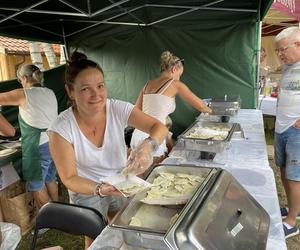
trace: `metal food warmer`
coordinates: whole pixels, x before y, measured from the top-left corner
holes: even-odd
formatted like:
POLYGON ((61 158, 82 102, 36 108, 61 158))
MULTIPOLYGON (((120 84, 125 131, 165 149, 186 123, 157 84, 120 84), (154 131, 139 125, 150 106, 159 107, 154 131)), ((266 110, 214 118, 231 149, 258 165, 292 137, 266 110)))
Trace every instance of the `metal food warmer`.
POLYGON ((268 214, 263 208, 236 180, 232 175, 225 170, 218 168, 209 168, 190 165, 167 165, 159 164, 152 170, 147 179, 151 183, 162 172, 177 174, 176 173, 190 174, 199 176, 203 179, 196 188, 191 196, 184 205, 151 205, 145 204, 141 201, 146 195, 146 191, 135 195, 129 202, 115 217, 109 226, 115 230, 121 230, 123 239, 126 244, 131 247, 160 250, 165 250, 169 249, 174 250, 219 249, 223 250, 244 249, 265 249, 268 235, 270 219, 268 214), (131 219, 136 216, 140 216, 142 223, 137 226, 130 225, 131 219), (173 219, 175 214, 177 219, 173 219))
POLYGON ((221 97, 214 97, 209 103, 209 105, 212 110, 212 111, 211 115, 215 115, 220 116, 221 121, 224 122, 228 122, 230 118, 230 116, 233 116, 237 114, 241 106, 241 100, 239 96, 229 96, 225 95, 221 97))
POLYGON ((197 121, 197 120, 189 126, 182 134, 178 136, 178 141, 176 145, 186 151, 194 151, 201 152, 204 159, 211 157, 212 156, 206 156, 205 154, 211 153, 215 154, 223 151, 230 142, 233 134, 235 132, 238 125, 237 123, 224 123, 208 121, 197 121), (216 130, 216 132, 220 131, 221 135, 223 133, 224 136, 220 138, 215 138, 208 134, 205 139, 197 134, 209 129, 212 131, 216 130))

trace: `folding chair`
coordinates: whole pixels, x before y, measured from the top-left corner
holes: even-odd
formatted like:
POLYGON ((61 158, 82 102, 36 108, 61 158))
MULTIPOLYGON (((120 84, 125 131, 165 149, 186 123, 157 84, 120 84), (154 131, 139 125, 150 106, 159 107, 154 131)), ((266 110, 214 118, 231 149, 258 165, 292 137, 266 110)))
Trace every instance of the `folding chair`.
POLYGON ((100 234, 107 224, 107 222, 103 215, 95 209, 88 207, 72 204, 57 202, 47 202, 39 211, 36 219, 36 223, 33 237, 31 246, 31 250, 34 250, 35 248, 39 230, 45 228, 56 229, 68 233, 76 235, 84 235, 94 239, 100 234))

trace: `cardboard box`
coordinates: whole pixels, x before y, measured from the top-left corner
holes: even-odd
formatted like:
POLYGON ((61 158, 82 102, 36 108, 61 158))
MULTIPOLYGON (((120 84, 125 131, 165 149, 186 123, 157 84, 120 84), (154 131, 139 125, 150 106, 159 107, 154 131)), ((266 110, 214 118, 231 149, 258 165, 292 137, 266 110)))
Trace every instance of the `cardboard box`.
POLYGON ((13 223, 21 227, 22 236, 32 229, 35 223, 35 218, 38 211, 36 206, 34 200, 33 196, 31 192, 27 192, 25 187, 25 183, 19 181, 13 184, 1 191, 0 199, 2 212, 3 217, 5 222, 13 223))
POLYGON ((4 189, 10 185, 20 180, 20 178, 18 174, 14 168, 12 164, 8 164, 4 166, 1 166, 0 169, 0 191, 4 189))

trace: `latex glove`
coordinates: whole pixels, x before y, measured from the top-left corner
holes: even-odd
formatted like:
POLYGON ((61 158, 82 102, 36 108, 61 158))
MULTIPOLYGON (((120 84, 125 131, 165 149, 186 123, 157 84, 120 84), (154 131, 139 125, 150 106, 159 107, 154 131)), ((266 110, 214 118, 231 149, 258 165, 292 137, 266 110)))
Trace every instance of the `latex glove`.
POLYGON ((136 175, 142 174, 143 173, 150 167, 153 162, 153 158, 152 154, 153 148, 151 144, 148 140, 144 140, 144 141, 131 151, 129 158, 127 162, 126 167, 122 172, 123 175, 126 175, 130 173, 136 175))

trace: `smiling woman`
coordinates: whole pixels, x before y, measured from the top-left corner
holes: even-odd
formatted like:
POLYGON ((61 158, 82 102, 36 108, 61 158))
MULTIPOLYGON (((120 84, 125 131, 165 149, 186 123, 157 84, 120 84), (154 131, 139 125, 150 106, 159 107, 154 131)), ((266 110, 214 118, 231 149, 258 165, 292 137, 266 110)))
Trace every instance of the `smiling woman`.
MULTIPOLYGON (((60 178, 69 191, 70 200, 76 204, 94 207, 106 217, 113 214, 123 205, 126 200, 118 190, 113 186, 103 182, 106 177, 119 173, 126 165, 127 155, 124 134, 124 129, 129 125, 150 134, 151 139, 145 140, 137 150, 133 152, 127 165, 127 171, 137 174, 143 173, 151 165, 153 146, 150 140, 154 140, 160 144, 167 135, 168 130, 161 122, 145 114, 130 103, 118 100, 108 99, 103 70, 98 64, 88 59, 84 54, 76 52, 72 55, 71 60, 65 71, 66 90, 71 101, 71 107, 60 114, 58 118, 49 129, 50 147, 60 178)), ((92 239, 86 238, 86 247, 90 245, 92 239)))

